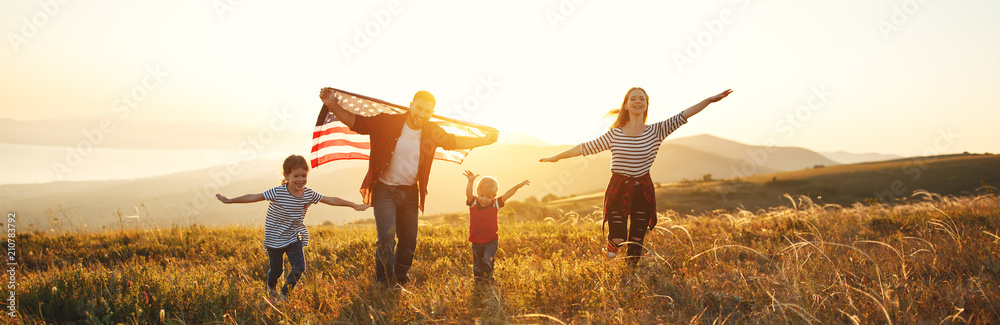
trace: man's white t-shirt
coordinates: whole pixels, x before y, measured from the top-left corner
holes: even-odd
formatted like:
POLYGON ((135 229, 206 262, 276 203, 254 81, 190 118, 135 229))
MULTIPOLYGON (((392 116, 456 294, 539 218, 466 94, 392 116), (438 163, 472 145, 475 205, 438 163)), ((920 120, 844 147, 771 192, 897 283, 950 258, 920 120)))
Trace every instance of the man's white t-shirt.
POLYGON ((400 186, 407 186, 416 184, 419 163, 420 149, 421 130, 413 130, 409 126, 404 124, 400 137, 398 139, 389 164, 385 171, 382 174, 379 180, 387 185, 400 186))

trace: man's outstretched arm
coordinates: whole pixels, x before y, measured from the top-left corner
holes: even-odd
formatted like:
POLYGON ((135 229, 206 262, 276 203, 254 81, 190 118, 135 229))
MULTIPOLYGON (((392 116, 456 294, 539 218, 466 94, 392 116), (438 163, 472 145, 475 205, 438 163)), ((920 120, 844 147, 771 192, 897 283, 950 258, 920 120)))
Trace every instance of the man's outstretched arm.
POLYGON ((470 149, 491 144, 497 142, 498 136, 498 132, 493 131, 489 133, 482 137, 465 137, 455 136, 455 148, 444 148, 447 149, 470 149))

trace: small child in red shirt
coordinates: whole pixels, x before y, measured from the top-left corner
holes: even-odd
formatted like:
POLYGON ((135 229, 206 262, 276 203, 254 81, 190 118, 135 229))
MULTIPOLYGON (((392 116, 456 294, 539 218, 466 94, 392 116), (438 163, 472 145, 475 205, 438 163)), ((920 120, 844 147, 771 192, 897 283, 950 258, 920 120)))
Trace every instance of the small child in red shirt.
POLYGON ((493 280, 494 258, 498 248, 497 222, 498 210, 504 206, 505 201, 511 197, 518 189, 531 183, 526 180, 512 187, 501 196, 497 197, 499 186, 498 182, 495 178, 488 176, 482 178, 479 183, 476 195, 473 195, 473 184, 478 175, 466 170, 464 174, 468 179, 466 194, 467 198, 466 203, 470 208, 470 233, 469 240, 472 244, 474 275, 477 283, 486 282, 490 284, 493 280))

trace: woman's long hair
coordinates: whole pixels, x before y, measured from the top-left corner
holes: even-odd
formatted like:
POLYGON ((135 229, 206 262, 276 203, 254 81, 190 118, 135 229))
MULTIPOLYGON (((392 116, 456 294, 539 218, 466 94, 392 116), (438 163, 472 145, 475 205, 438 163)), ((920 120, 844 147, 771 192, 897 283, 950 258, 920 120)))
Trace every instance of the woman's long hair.
POLYGON ((620 109, 614 109, 610 111, 606 114, 606 117, 617 115, 616 120, 610 128, 612 129, 625 126, 629 122, 630 116, 628 111, 626 108, 631 91, 637 89, 642 91, 646 99, 647 104, 647 108, 643 115, 643 123, 645 123, 648 115, 649 97, 647 93, 643 88, 639 87, 633 87, 627 91, 620 109))

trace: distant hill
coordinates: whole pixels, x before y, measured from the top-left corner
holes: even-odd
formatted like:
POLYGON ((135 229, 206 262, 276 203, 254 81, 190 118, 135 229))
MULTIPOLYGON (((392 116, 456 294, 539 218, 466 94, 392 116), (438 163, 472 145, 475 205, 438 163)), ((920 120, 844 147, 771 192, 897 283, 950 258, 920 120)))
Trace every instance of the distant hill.
MULTIPOLYGON (((695 214, 706 210, 743 208, 751 211, 792 204, 784 195, 789 194, 798 201, 798 196, 805 196, 817 204, 839 204, 846 207, 860 201, 862 204, 903 202, 909 200, 915 191, 922 190, 941 195, 964 195, 989 191, 986 185, 1000 188, 1000 155, 949 155, 945 156, 908 158, 882 162, 841 165, 757 175, 738 180, 720 180, 663 184, 657 188, 658 211, 673 210, 683 214, 695 214)), ((552 201, 549 205, 566 210, 588 211, 589 207, 602 205, 603 192, 597 192, 552 201)))
POLYGON ((861 201, 870 198, 883 202, 890 203, 896 199, 907 198, 916 190, 921 189, 942 195, 972 193, 984 185, 1000 186, 1000 155, 957 154, 928 157, 915 157, 879 162, 855 164, 786 172, 748 177, 746 181, 767 186, 776 186, 803 191, 811 190, 813 195, 837 195, 853 201, 861 201))
POLYGON ((696 149, 709 151, 721 156, 740 161, 752 162, 757 166, 767 168, 774 171, 784 171, 808 168, 818 165, 832 166, 838 163, 818 153, 807 149, 796 147, 768 147, 749 145, 705 134, 667 140, 665 143, 681 145, 696 149))
MULTIPOLYGON (((154 223, 160 226, 179 224, 223 225, 228 224, 262 225, 267 203, 223 205, 214 198, 215 193, 221 193, 231 196, 261 192, 280 183, 280 161, 258 160, 240 163, 230 170, 224 166, 163 176, 129 180, 48 183, 0 186, 0 204, 17 212, 25 225, 33 224, 43 229, 51 225, 52 218, 58 218, 62 225, 94 230, 103 227, 118 227, 120 221, 116 212, 120 210, 124 215, 136 215, 135 210, 139 210, 139 219, 123 219, 126 226, 138 222, 145 224, 154 223), (52 217, 45 215, 50 208, 52 217), (66 213, 60 212, 60 207, 64 208, 66 213)), ((317 182, 306 185, 333 195, 357 199, 357 191, 352 198, 346 187, 337 186, 339 179, 336 175, 329 175, 341 169, 331 167, 316 171, 314 180, 326 178, 327 182, 317 182)), ((311 209, 310 218, 313 222, 352 220, 353 210, 322 205, 311 209)), ((344 164, 361 167, 363 161, 351 161, 344 164)))
POLYGON ((872 162, 892 160, 904 158, 904 157, 895 155, 876 153, 851 153, 843 151, 839 151, 835 152, 819 152, 824 156, 841 164, 848 164, 868 162, 872 162))

